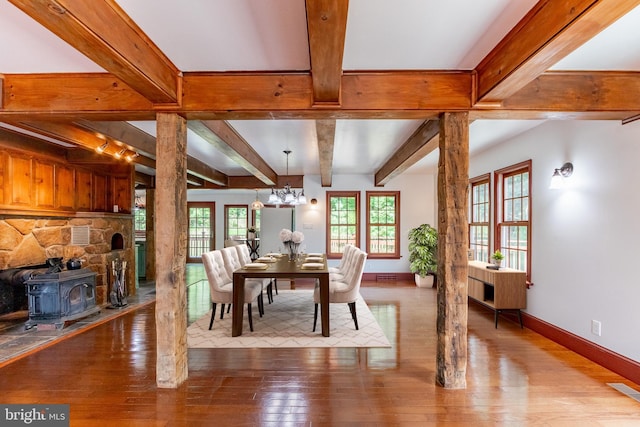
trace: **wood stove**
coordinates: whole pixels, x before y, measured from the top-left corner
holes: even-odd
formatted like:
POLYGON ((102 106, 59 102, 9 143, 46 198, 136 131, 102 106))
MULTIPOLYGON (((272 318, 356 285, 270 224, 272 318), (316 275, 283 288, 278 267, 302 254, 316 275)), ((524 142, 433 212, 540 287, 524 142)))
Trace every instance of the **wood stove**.
POLYGON ((61 329, 66 321, 72 321, 99 312, 99 308, 96 304, 96 273, 86 268, 72 270, 64 270, 57 272, 46 272, 38 274, 34 274, 25 282, 27 289, 29 319, 24 328, 29 329, 38 324, 54 324, 57 329, 61 329))

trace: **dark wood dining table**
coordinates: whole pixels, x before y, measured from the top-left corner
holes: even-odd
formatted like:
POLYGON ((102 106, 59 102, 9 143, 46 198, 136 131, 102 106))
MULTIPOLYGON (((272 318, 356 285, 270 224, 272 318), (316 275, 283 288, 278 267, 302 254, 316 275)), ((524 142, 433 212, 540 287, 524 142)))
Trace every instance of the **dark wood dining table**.
MULTIPOLYGON (((318 279, 320 290, 321 320, 322 326, 322 335, 326 337, 330 337, 329 306, 329 273, 326 259, 323 255, 323 268, 303 268, 304 260, 303 258, 296 261, 290 261, 288 256, 283 256, 275 258, 275 262, 264 263, 269 266, 265 269, 248 268, 244 267, 233 272, 233 300, 232 323, 232 336, 242 336, 243 326, 244 300, 244 281, 248 278, 289 278, 293 279, 297 278, 318 279)), ((310 302, 310 310, 313 306, 312 299, 310 302)))

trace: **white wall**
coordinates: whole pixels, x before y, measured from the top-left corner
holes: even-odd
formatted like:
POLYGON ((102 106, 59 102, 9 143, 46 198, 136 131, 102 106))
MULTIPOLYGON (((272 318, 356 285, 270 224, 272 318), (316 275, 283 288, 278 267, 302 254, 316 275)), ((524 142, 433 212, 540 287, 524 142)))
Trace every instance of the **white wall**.
MULTIPOLYGON (((361 246, 365 245, 366 206, 364 205, 366 198, 366 191, 401 191, 401 217, 400 221, 401 233, 401 260, 368 260, 365 267, 365 272, 409 272, 407 241, 408 230, 426 222, 436 227, 436 177, 432 175, 401 175, 383 187, 374 187, 374 176, 352 175, 333 176, 332 188, 323 188, 320 183, 320 177, 315 175, 307 175, 304 179, 305 194, 308 200, 315 198, 319 201, 315 206, 309 203, 295 208, 296 229, 303 232, 305 236, 305 251, 310 252, 326 252, 325 244, 326 238, 326 191, 361 191, 361 246)), ((188 190, 188 201, 216 201, 216 247, 223 248, 224 232, 224 204, 250 204, 255 198, 255 191, 229 190, 188 190)), ((265 203, 270 191, 265 189, 260 191, 259 197, 265 203)), ((339 261, 330 261, 331 265, 339 261)))
POLYGON ((636 239, 640 234, 640 122, 624 125, 614 121, 550 121, 470 159, 470 178, 532 158, 532 257, 531 268, 533 285, 528 291, 527 313, 636 361, 640 361, 640 280, 635 267, 640 258, 640 248, 636 239), (574 164, 574 175, 567 180, 567 187, 561 190, 548 190, 549 181, 554 169, 560 167, 566 160, 574 164), (599 337, 591 333, 592 319, 602 322, 602 333, 599 337))

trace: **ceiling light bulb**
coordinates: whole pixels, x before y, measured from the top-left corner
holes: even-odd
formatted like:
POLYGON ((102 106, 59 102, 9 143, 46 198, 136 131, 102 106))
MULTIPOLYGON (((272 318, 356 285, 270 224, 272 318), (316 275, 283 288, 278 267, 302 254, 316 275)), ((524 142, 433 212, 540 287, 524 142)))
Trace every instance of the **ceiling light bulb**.
POLYGON ((109 144, 108 140, 101 145, 95 148, 96 152, 100 153, 100 154, 104 152, 108 146, 109 144))

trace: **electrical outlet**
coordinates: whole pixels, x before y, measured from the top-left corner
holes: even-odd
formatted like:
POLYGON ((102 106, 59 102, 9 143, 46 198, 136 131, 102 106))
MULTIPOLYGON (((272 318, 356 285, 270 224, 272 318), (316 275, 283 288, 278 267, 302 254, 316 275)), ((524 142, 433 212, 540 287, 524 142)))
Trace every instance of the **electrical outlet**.
POLYGON ((601 322, 596 320, 592 320, 591 326, 591 330, 592 334, 599 336, 601 336, 601 322))

